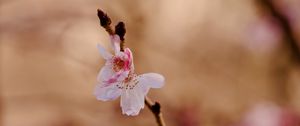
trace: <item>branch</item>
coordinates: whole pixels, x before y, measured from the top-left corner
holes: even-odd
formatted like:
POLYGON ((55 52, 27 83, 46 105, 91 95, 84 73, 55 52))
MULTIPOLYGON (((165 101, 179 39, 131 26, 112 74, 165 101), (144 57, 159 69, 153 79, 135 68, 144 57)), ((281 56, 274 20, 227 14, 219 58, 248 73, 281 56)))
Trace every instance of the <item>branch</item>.
POLYGON ((124 37, 126 32, 125 25, 123 22, 119 22, 115 27, 115 33, 119 36, 121 41, 120 44, 120 51, 124 51, 124 44, 125 43, 124 39, 125 41, 124 37))
POLYGON ((124 45, 125 41, 124 37, 126 32, 125 25, 123 22, 119 22, 115 27, 115 31, 112 29, 111 24, 111 20, 109 16, 101 10, 99 9, 98 8, 97 13, 98 17, 100 21, 100 25, 107 31, 109 35, 113 35, 117 34, 120 38, 121 42, 120 43, 120 51, 124 52, 124 45))
POLYGON ((156 101, 153 105, 153 103, 146 95, 145 99, 145 103, 146 105, 151 111, 154 115, 157 122, 158 126, 166 126, 166 125, 163 118, 161 111, 161 107, 159 103, 157 102, 156 101))
POLYGON ((105 29, 109 34, 110 35, 114 35, 115 34, 113 29, 111 28, 110 23, 111 25, 111 20, 109 16, 101 10, 99 9, 98 8, 97 13, 98 17, 100 21, 100 25, 104 28, 105 28, 105 29))

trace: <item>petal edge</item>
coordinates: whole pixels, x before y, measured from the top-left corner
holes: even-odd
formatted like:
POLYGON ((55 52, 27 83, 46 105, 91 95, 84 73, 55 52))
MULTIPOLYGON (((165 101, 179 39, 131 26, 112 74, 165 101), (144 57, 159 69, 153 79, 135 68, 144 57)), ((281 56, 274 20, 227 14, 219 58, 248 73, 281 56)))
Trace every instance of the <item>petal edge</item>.
POLYGON ((154 73, 148 73, 140 75, 139 74, 138 80, 140 84, 144 86, 148 86, 152 88, 160 88, 164 86, 164 81, 165 81, 164 77, 160 74, 154 73))
POLYGON ((106 50, 106 49, 99 44, 97 44, 97 47, 99 52, 103 58, 107 60, 112 58, 112 54, 107 51, 106 50))
POLYGON ((97 100, 105 101, 114 100, 120 96, 122 92, 123 91, 116 87, 116 85, 117 83, 114 84, 106 87, 102 87, 101 84, 97 84, 94 91, 94 95, 95 95, 97 100))

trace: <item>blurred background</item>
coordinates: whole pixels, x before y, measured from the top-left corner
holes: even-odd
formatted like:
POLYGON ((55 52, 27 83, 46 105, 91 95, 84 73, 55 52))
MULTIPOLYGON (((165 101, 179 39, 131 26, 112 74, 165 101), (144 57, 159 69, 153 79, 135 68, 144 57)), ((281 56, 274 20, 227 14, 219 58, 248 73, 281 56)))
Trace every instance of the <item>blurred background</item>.
POLYGON ((139 116, 129 117, 122 115, 118 100, 107 102, 97 101, 93 93, 98 72, 104 63, 96 48, 97 42, 110 49, 108 33, 99 25, 96 9, 100 8, 109 14, 114 24, 120 21, 125 22, 127 30, 126 37, 126 46, 132 48, 137 73, 155 72, 163 74, 166 79, 166 85, 161 89, 152 89, 148 94, 151 99, 161 103, 164 117, 168 126, 300 126, 300 67, 299 57, 300 27, 300 0, 275 0, 271 2, 275 8, 284 18, 284 22, 261 0, 163 0, 21 0, 0 0, 0 125, 7 126, 123 126, 156 126, 152 113, 146 108, 142 110, 139 116), (284 27, 288 24, 288 30, 284 27))

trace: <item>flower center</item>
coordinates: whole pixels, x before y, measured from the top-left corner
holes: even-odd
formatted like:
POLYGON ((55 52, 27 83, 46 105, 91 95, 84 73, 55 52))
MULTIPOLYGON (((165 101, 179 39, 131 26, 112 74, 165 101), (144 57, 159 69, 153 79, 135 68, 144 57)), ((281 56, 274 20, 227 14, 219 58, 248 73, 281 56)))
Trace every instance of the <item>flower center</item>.
POLYGON ((113 70, 117 72, 118 71, 119 71, 124 68, 125 62, 120 58, 115 58, 113 62, 113 70))
POLYGON ((121 84, 117 84, 116 86, 120 89, 124 89, 128 90, 129 89, 130 90, 134 88, 138 83, 139 81, 137 79, 137 75, 135 74, 129 74, 128 77, 125 78, 121 84))

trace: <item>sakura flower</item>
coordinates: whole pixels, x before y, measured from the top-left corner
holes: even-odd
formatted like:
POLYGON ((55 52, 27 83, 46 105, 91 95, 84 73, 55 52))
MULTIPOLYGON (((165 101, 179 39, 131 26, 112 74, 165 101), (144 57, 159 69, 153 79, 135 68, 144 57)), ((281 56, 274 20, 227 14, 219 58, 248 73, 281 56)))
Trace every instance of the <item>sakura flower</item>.
POLYGON ((144 107, 144 99, 150 88, 161 88, 164 84, 164 78, 162 75, 155 73, 148 73, 140 75, 135 74, 134 71, 133 58, 132 53, 128 47, 122 53, 120 50, 120 38, 116 35, 111 37, 111 39, 115 53, 115 55, 113 55, 109 52, 105 50, 102 46, 98 45, 99 52, 106 61, 105 65, 101 69, 98 75, 97 80, 98 82, 95 89, 94 94, 98 100, 106 101, 110 100, 114 100, 120 96, 121 96, 121 100, 120 105, 122 109, 122 113, 124 114, 133 116, 138 115, 139 111, 144 107))

